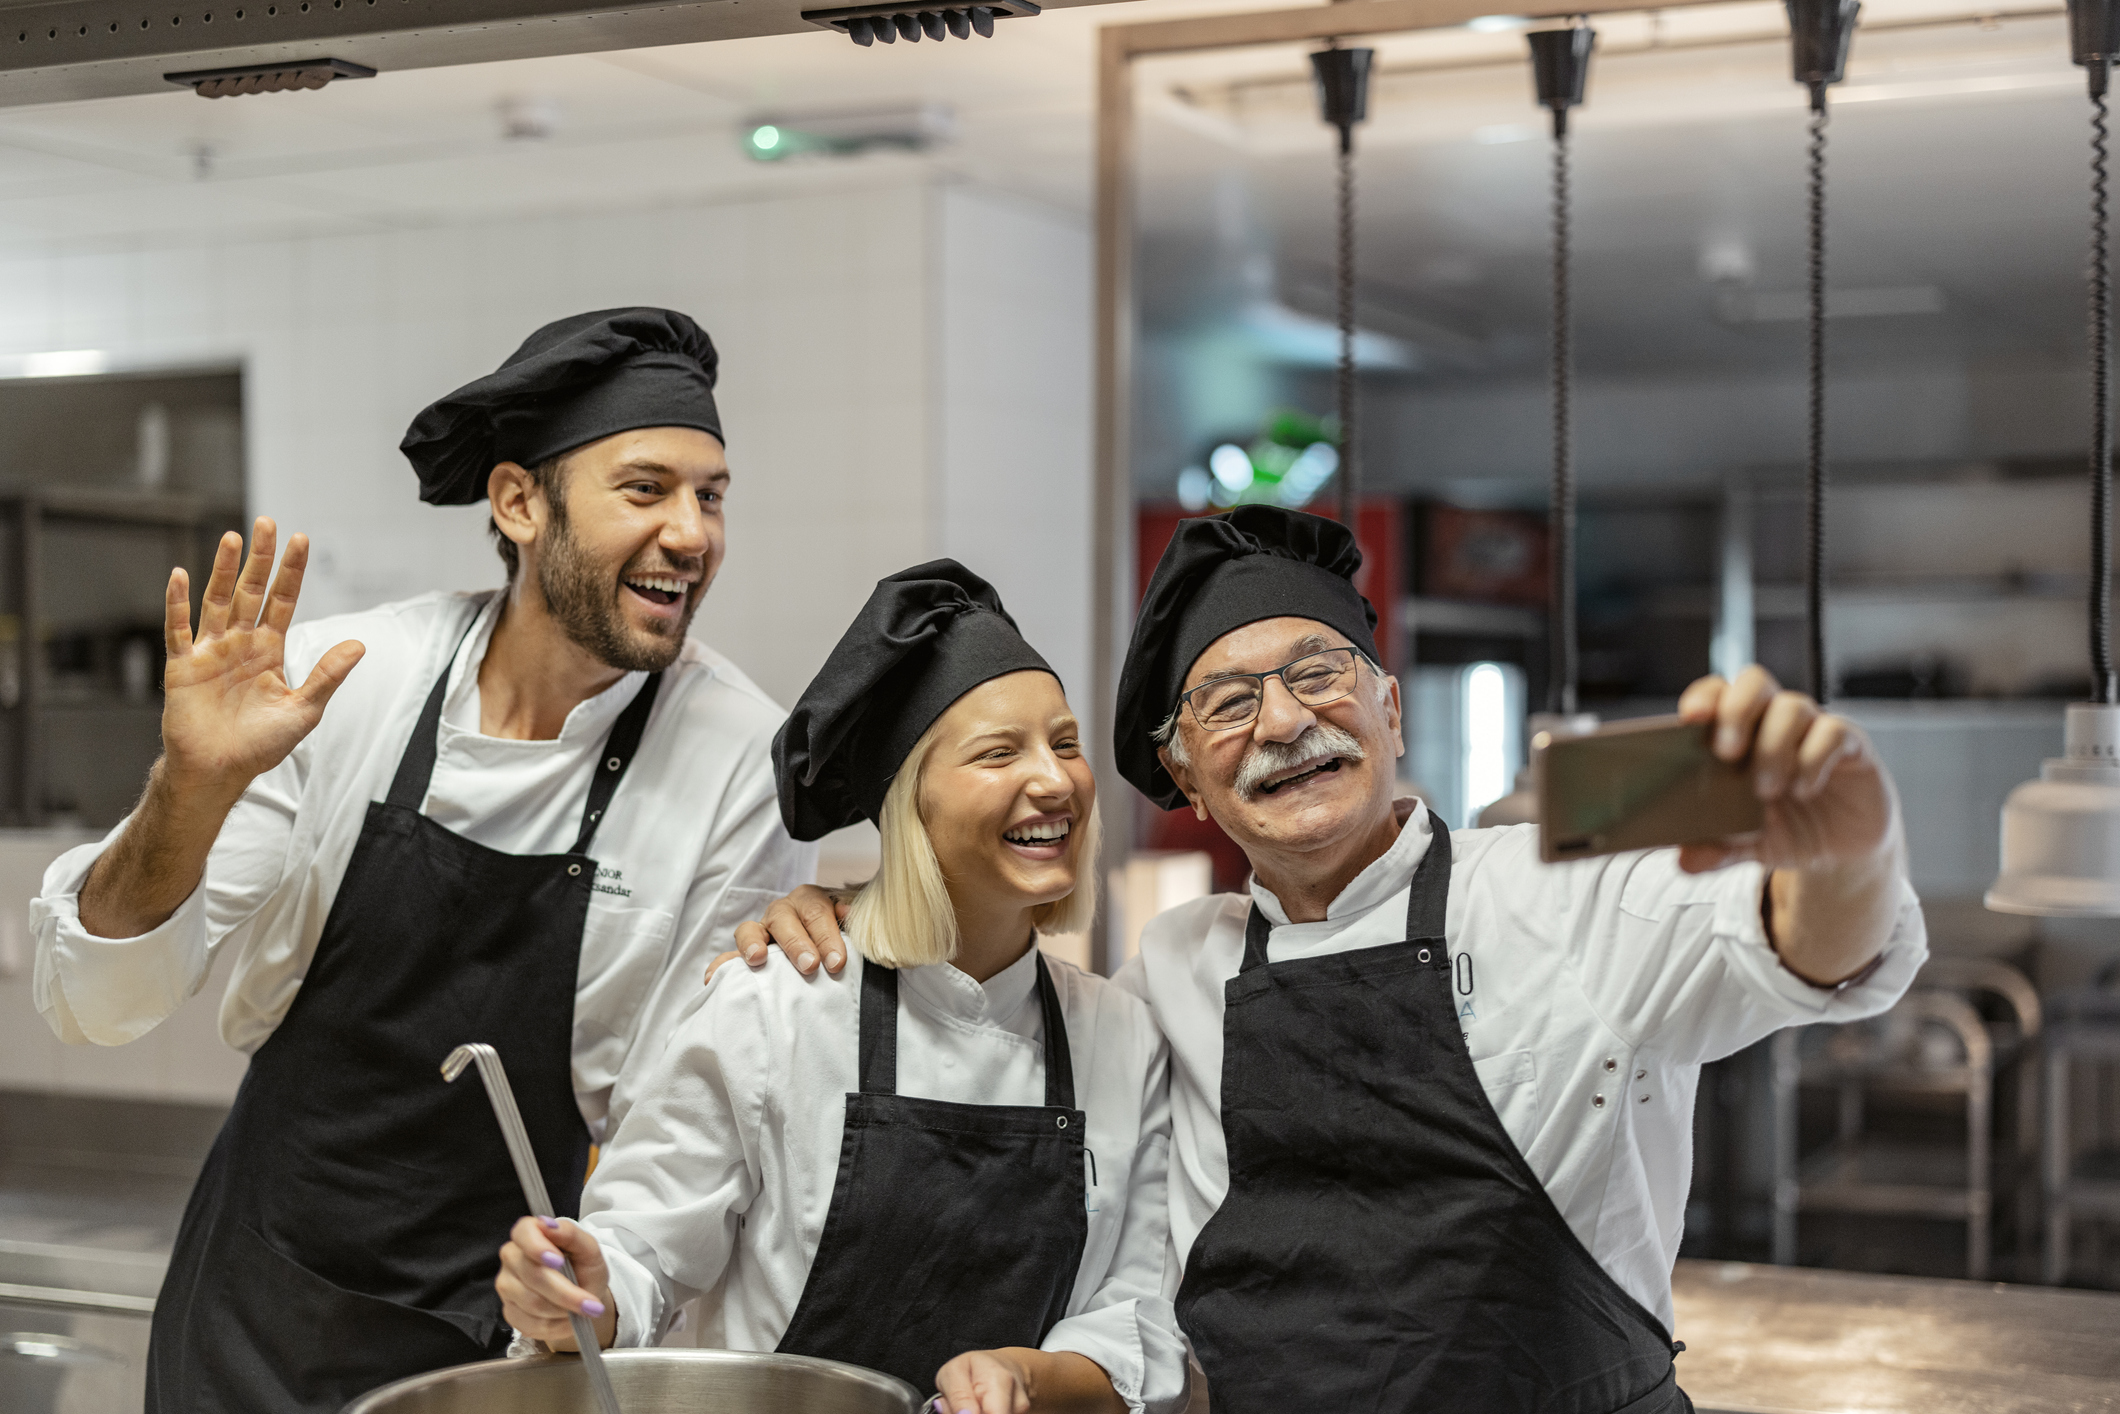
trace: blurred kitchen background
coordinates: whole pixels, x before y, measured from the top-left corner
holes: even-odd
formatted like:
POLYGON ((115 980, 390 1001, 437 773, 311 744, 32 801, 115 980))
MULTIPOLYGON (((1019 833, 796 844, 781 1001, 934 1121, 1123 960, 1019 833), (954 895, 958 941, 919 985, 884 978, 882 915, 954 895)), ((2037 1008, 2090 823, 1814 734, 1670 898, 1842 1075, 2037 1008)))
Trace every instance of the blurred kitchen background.
MULTIPOLYGON (((424 508, 395 444, 425 401, 495 364, 539 322, 583 309, 654 302, 694 313, 720 345, 733 470, 729 560, 694 630, 790 702, 878 575, 941 553, 987 573, 1067 681, 1092 733, 1109 729, 1092 683, 1094 50, 1099 27, 1266 7, 1237 0, 1140 0, 1010 22, 981 45, 862 50, 824 33, 387 74, 318 91, 207 103, 187 93, 0 110, 0 1009, 0 1409, 135 1408, 147 1313, 185 1192, 244 1069, 215 1028, 225 964, 171 1021, 122 1049, 61 1047, 37 1016, 25 908, 49 859, 121 820, 157 750, 161 584, 259 512, 315 538, 304 616, 501 581, 479 508, 424 508)), ((1832 126, 1830 677, 1897 775, 1937 963, 1910 1003, 1874 1025, 1768 1044, 1708 1067, 1699 1096, 1686 1255, 2120 1288, 2120 1041, 2071 1010, 2089 990, 2120 990, 2120 928, 1987 913, 2002 797, 2061 750, 2062 703, 2085 692, 2085 106, 2060 7, 1870 0, 1832 126)), ((1666 712, 1693 676, 1759 659, 1792 684, 1802 676, 1803 120, 1779 3, 1734 3, 1606 16, 1588 104, 1574 118, 1583 707, 1610 719, 1666 712)), ((1546 687, 1548 150, 1516 19, 1383 38, 1358 158, 1364 579, 1408 704, 1406 780, 1459 826, 1510 789, 1546 687)), ((1331 155, 1300 45, 1263 45, 1138 62, 1131 550, 1117 561, 1127 605, 1178 518, 1253 499, 1328 509, 1336 493, 1331 155)), ((1116 967, 1153 911, 1243 877, 1226 839, 1107 785, 1106 812, 1132 810, 1136 856, 1114 873, 1109 940, 1056 939, 1083 960, 1116 967)), ((855 833, 828 842, 825 881, 863 877, 874 844, 855 833)))

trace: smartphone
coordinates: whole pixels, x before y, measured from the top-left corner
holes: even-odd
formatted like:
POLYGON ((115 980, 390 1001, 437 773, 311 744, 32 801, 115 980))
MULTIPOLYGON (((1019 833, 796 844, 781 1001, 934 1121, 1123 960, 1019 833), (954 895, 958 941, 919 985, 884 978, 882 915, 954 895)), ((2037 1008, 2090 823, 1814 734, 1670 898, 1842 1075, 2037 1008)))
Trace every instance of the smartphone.
POLYGON ((1710 750, 1712 723, 1687 723, 1670 716, 1626 721, 1581 734, 1539 733, 1532 742, 1532 773, 1540 826, 1540 854, 1545 862, 1558 862, 1640 849, 1709 841, 1753 833, 1763 826, 1763 811, 1747 767, 1718 760, 1710 750))

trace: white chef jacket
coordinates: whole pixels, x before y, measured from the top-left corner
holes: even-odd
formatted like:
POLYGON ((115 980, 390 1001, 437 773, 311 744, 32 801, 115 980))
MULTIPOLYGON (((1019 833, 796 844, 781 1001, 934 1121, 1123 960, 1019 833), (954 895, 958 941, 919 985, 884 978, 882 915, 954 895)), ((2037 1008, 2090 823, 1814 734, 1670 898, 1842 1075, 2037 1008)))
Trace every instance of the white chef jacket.
MULTIPOLYGON (((437 594, 296 626, 285 644, 289 680, 301 682, 330 645, 356 638, 367 650, 311 732, 279 766, 255 779, 230 814, 210 853, 202 883, 164 924, 138 937, 113 941, 88 934, 78 920, 78 893, 92 863, 126 826, 53 862, 31 907, 37 1007, 67 1042, 119 1045, 148 1032, 201 986, 220 949, 238 952, 219 1017, 223 1037, 234 1049, 254 1053, 284 1017, 306 973, 371 801, 384 798, 427 696, 476 608, 479 616, 452 669, 424 813, 436 823, 484 846, 515 854, 562 853, 574 844, 602 743, 647 676, 637 671, 574 708, 554 741, 509 740, 481 735, 477 671, 500 611, 502 596, 437 594)), ((636 1037, 662 1038, 699 995, 706 962, 730 945, 735 926, 814 874, 815 848, 790 841, 779 820, 769 743, 784 714, 735 667, 696 641, 689 640, 664 677, 639 748, 590 846, 598 867, 580 951, 571 1053, 574 1092, 592 1132, 600 1133, 636 1037)))
MULTIPOLYGON (((1699 876, 1679 871, 1676 850, 1654 850, 1553 865, 1539 861, 1536 825, 1452 832, 1452 872, 1445 930, 1452 961, 1452 995, 1477 1074, 1504 1127, 1581 1243, 1620 1286, 1671 1329, 1670 1273, 1678 1252, 1692 1167, 1692 1115, 1699 1068, 1792 1024, 1847 1021, 1881 1012, 1899 1000, 1927 955, 1924 922, 1910 887, 1879 967, 1860 983, 1836 990, 1813 987, 1782 966, 1763 930, 1760 865, 1746 864, 1699 876)), ((1173 1169, 1169 1290, 1174 1293, 1192 1244, 1228 1191, 1228 1162, 1220 1114, 1225 983, 1241 970, 1248 913, 1254 898, 1270 924, 1268 962, 1325 956, 1404 940, 1410 878, 1427 849, 1435 818, 1417 802, 1401 800, 1399 838, 1334 898, 1323 921, 1291 924, 1279 900, 1254 878, 1251 897, 1217 894, 1156 916, 1117 982, 1147 999, 1172 1048, 1173 1169)))
MULTIPOLYGON (((860 1090, 857 1047, 863 960, 852 949, 842 976, 803 976, 779 957, 760 969, 725 965, 654 1067, 583 1193, 583 1222, 602 1242, 616 1300, 619 1346, 654 1344, 679 1305, 705 1292, 703 1345, 746 1350, 775 1350, 791 1321, 818 1248, 835 1187, 848 1093, 860 1090)), ((1166 1191, 1169 1139, 1166 1049, 1143 1004, 1106 981, 1048 956, 1071 1047, 1077 1107, 1086 1113, 1088 1233, 1066 1315, 1045 1337, 1044 1350, 1079 1352, 1105 1369, 1132 1410, 1158 1414, 1183 1407, 1186 1351, 1162 1282, 1168 1239, 1166 1191)), ((956 1103, 1028 1106, 1045 1104, 1042 1014, 1032 952, 982 984, 947 963, 900 970, 897 1079, 899 1094, 956 1103)))

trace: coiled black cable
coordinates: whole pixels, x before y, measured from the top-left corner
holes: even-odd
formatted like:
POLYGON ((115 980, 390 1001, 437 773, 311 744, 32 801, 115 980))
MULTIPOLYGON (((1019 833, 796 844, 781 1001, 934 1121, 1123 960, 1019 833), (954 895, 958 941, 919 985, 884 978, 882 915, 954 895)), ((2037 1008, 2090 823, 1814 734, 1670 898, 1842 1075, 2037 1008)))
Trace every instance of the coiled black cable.
POLYGON ((1809 322, 1808 423, 1806 482, 1806 569, 1807 663, 1810 691, 1816 702, 1825 703, 1829 696, 1825 648, 1824 617, 1826 468, 1825 457, 1825 337, 1826 308, 1825 155, 1827 115, 1822 84, 1815 88, 1810 126, 1808 198, 1808 318, 1809 322))
POLYGON ((1356 434, 1355 301, 1355 196, 1351 129, 1342 128, 1337 164, 1337 310, 1339 346, 1336 393, 1339 430, 1339 520, 1354 529, 1360 486, 1359 450, 1356 434))
POLYGON ((2111 302, 2109 263, 2109 146, 2108 101, 2104 92, 2094 86, 2091 147, 2092 234, 2089 264, 2090 304, 2089 346, 2092 388, 2091 443, 2089 453, 2092 500, 2092 553, 2089 627, 2094 701, 2105 705, 2117 701, 2110 638, 2112 562, 2112 452, 2110 358, 2111 302))
POLYGON ((1575 596, 1576 491, 1573 471, 1571 411, 1572 343, 1570 272, 1570 180, 1568 139, 1563 125, 1557 123, 1552 152, 1552 206, 1553 240, 1551 365, 1553 458, 1549 511, 1551 598, 1549 710, 1571 716, 1578 710, 1578 645, 1575 596))

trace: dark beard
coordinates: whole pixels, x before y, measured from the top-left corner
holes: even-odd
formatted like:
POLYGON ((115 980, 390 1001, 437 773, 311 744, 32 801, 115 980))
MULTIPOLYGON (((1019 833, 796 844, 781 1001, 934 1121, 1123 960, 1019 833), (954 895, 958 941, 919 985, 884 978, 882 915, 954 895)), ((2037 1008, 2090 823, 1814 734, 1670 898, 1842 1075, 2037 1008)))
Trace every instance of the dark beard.
POLYGON ((623 671, 657 672, 667 668, 680 655, 698 599, 691 600, 674 633, 666 639, 648 638, 627 626, 615 597, 626 590, 601 567, 589 562, 572 534, 561 496, 552 496, 548 538, 538 546, 537 571, 539 586, 549 612, 571 640, 605 664, 623 671))

